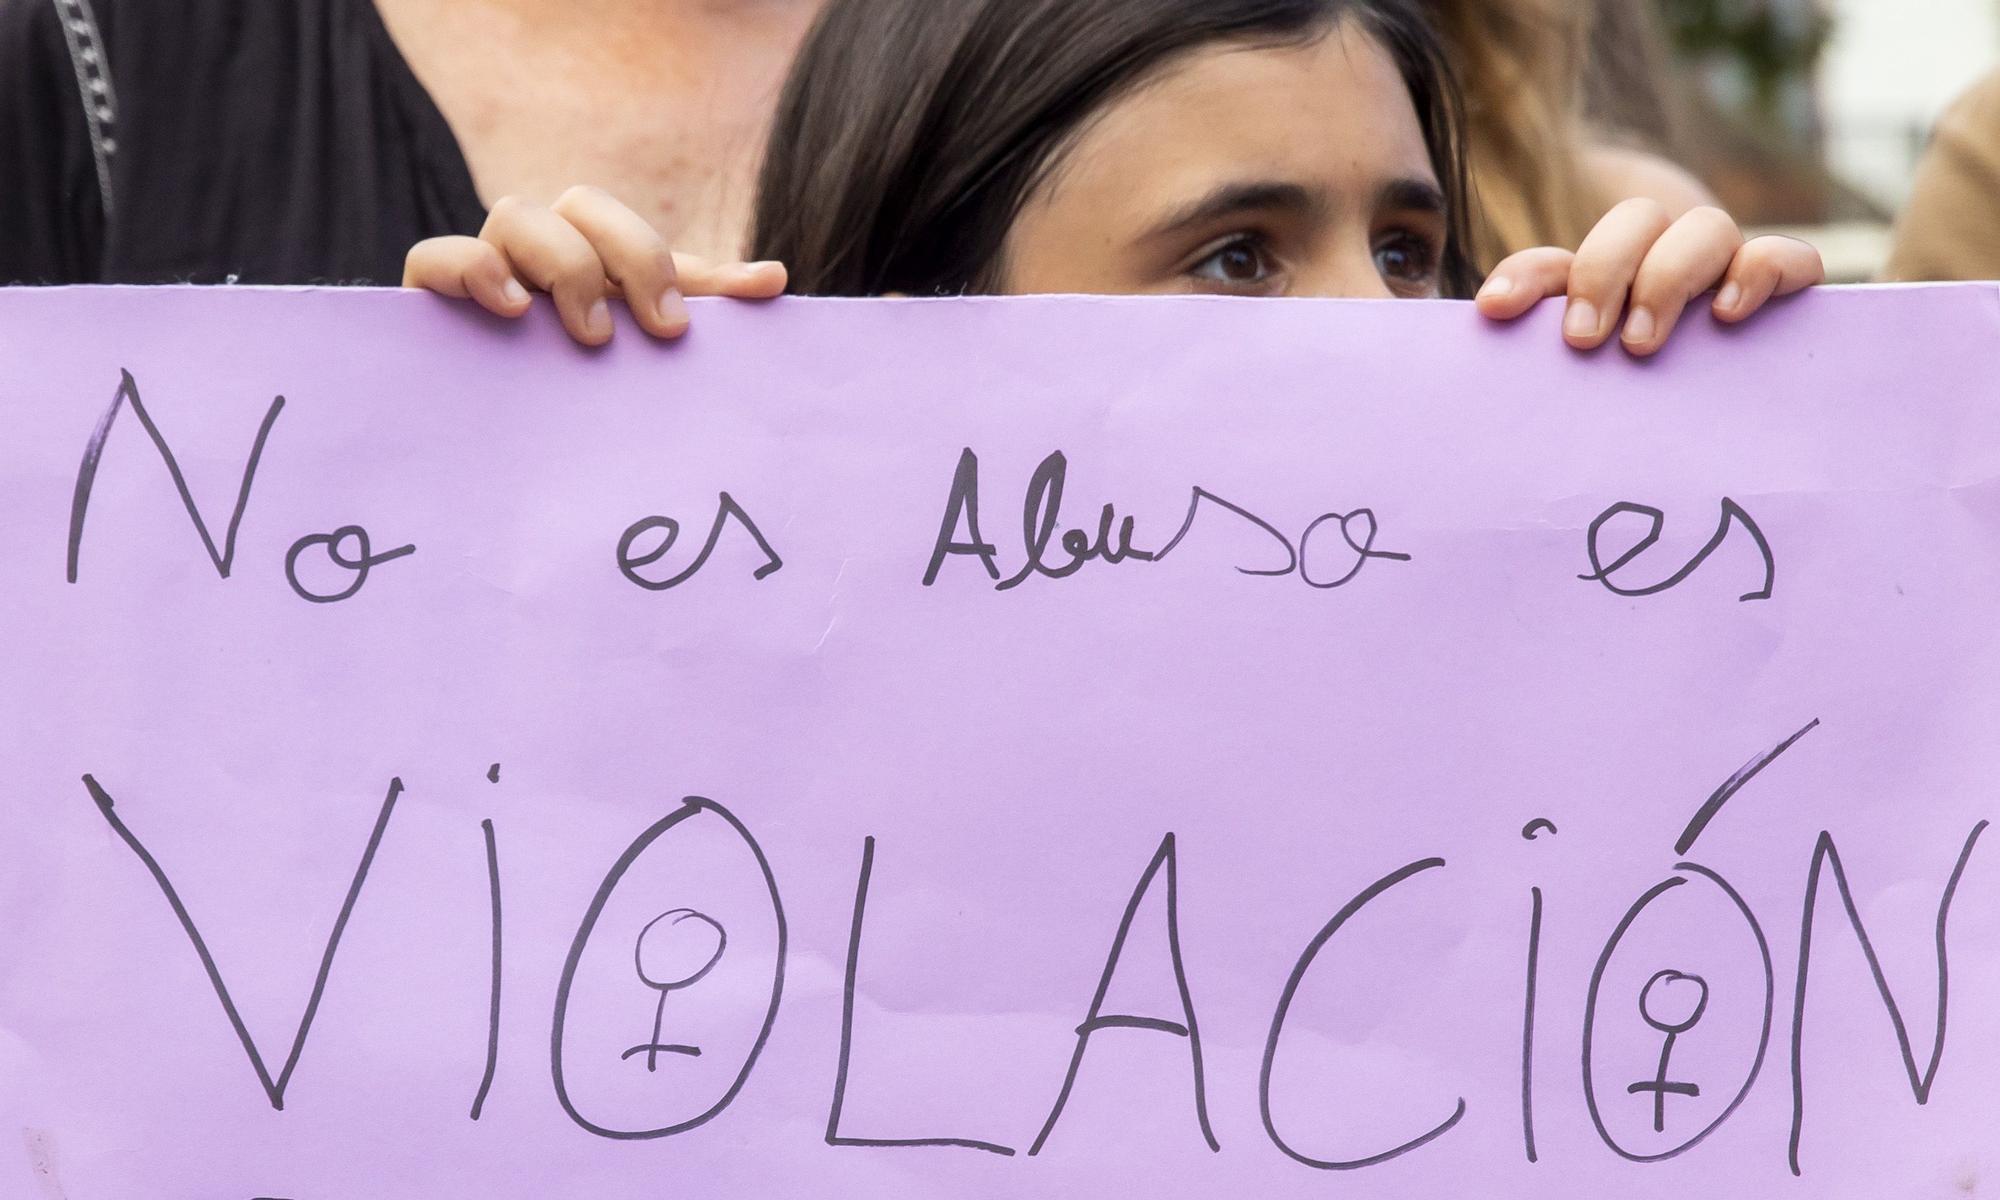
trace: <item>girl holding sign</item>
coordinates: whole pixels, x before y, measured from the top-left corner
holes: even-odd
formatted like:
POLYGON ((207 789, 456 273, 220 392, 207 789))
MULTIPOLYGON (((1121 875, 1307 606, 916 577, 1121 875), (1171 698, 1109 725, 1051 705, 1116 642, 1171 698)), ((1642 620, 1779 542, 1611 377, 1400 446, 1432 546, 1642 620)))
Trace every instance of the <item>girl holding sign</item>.
MULTIPOLYGON (((838 296, 1068 293, 1379 297, 1467 296, 1477 283, 1466 236, 1470 215, 1458 97, 1435 37, 1401 0, 832 0, 802 49, 781 101, 762 172, 753 249, 763 262, 721 265, 672 254, 658 233, 607 194, 579 187, 548 209, 502 200, 480 238, 431 238, 409 252, 405 283, 475 300, 503 316, 526 312, 530 287, 550 291, 571 334, 594 345, 612 334, 607 295, 622 293, 642 328, 668 338, 687 328, 683 294, 765 298, 785 291, 838 296)), ((1618 337, 1635 354, 1657 351, 1692 301, 1714 287, 1713 314, 1732 323, 1823 277, 1818 253, 1797 240, 1744 237, 1725 213, 1702 207, 1673 222, 1655 202, 1634 199, 1611 210, 1576 250, 1535 248, 1506 257, 1476 291, 1484 315, 1512 320, 1546 297, 1567 294, 1564 339, 1584 350, 1618 337)))

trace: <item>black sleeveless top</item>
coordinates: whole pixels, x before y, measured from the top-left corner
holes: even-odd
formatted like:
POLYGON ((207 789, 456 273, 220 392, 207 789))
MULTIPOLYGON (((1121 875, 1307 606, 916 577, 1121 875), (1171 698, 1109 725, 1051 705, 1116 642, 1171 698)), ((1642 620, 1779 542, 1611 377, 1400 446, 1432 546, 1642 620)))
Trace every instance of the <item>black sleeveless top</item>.
POLYGON ((398 283, 405 251, 424 236, 477 232, 485 216, 461 151, 445 119, 402 59, 370 0, 0 0, 0 283, 398 283))

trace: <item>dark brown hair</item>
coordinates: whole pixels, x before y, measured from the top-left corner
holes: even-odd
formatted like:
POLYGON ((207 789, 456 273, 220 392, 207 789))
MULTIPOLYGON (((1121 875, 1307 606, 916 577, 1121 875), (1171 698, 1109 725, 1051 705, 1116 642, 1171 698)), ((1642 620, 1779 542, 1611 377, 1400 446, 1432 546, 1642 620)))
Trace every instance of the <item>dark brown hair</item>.
POLYGON ((1448 231, 1441 282, 1447 295, 1467 295, 1474 279, 1467 255, 1467 194, 1458 93, 1433 33, 1404 0, 830 0, 800 51, 779 104, 761 174, 751 256, 787 263, 793 292, 822 295, 955 295, 996 289, 1003 243, 1020 209, 1068 141, 1091 115, 1174 57, 1216 42, 1288 44, 1308 42, 1347 20, 1356 21, 1388 50, 1405 80, 1447 200, 1448 231))

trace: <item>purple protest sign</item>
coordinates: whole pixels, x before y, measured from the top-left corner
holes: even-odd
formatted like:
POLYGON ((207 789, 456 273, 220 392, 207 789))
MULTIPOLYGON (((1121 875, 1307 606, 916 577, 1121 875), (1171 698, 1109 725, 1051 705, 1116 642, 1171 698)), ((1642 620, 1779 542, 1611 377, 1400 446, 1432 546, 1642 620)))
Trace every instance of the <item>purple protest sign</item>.
POLYGON ((8 633, 0 812, 0 1191, 33 1198, 859 1196, 1760 1195, 1955 1197, 2000 1171, 2000 845, 2000 639, 2000 292, 1977 287, 1819 292, 1729 332, 1696 321, 1656 363, 1562 350, 1552 312, 1500 329, 1458 304, 1089 300, 704 304, 685 344, 572 348, 545 314, 515 328, 418 294, 166 290, 0 292, 0 588, 8 633))

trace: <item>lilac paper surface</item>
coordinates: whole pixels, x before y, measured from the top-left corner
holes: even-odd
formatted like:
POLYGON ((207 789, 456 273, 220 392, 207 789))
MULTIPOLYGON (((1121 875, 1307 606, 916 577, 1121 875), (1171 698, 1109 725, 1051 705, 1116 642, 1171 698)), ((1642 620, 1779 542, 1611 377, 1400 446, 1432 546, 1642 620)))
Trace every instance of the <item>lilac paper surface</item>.
POLYGON ((2000 850, 1981 825, 2000 812, 2000 293, 1976 287, 1819 292, 1731 333, 1694 319, 1657 363, 1563 351, 1552 311, 1494 330, 1461 305, 1167 301, 702 304, 685 345, 574 349, 545 314, 511 329, 418 294, 171 290, 0 292, 0 592, 9 644, 0 707, 0 1194, 34 1198, 856 1196, 1953 1196, 1983 1192, 2000 1166, 2000 850), (1037 570, 1003 591, 970 544, 968 450, 976 457, 978 530, 1004 583, 1062 494, 1037 570), (251 445, 268 430, 231 539, 251 445), (184 476, 192 521, 147 421, 184 476))

